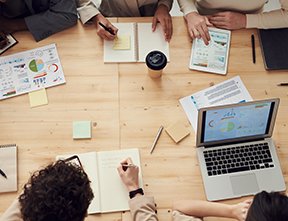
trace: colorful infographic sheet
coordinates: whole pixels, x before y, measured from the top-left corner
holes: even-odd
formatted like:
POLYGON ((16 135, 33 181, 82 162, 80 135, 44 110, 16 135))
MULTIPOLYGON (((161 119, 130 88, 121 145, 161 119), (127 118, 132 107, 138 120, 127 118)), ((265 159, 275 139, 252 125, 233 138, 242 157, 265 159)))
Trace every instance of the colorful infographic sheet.
POLYGON ((49 45, 30 50, 7 56, 0 57, 0 100, 12 97, 18 95, 41 89, 65 83, 65 79, 64 75, 58 54, 57 49, 55 44, 51 44, 49 45))

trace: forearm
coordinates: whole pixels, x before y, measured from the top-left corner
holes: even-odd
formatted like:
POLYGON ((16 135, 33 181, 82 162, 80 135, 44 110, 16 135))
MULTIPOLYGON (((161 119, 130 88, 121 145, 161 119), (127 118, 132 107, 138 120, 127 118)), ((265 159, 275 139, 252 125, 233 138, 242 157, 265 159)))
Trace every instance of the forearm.
POLYGON ((28 29, 27 27, 24 19, 7 19, 3 17, 0 17, 0 21, 1 25, 0 27, 0 31, 4 31, 6 33, 13 33, 19 31, 27 30, 28 29))
POLYGON ((91 0, 80 0, 78 1, 77 2, 77 10, 80 16, 80 19, 83 24, 84 24, 93 18, 100 13, 98 9, 91 0))
POLYGON ((195 0, 177 0, 181 11, 185 15, 189 14, 191 12, 197 12, 197 9, 195 4, 195 0))
POLYGON ((156 209, 153 197, 149 197, 140 195, 137 195, 137 196, 129 201, 130 210, 132 218, 133 221, 158 221, 158 218, 156 213, 156 209))
POLYGON ((160 5, 165 5, 168 9, 168 11, 170 11, 172 7, 173 3, 173 0, 159 0, 158 4, 158 8, 160 5))
POLYGON ((246 15, 247 19, 247 23, 246 28, 258 28, 262 29, 275 28, 284 28, 288 27, 288 11, 286 10, 279 10, 281 9, 273 11, 256 14, 248 14, 246 15))
POLYGON ((232 206, 230 205, 219 203, 210 202, 197 200, 181 200, 183 201, 178 201, 174 203, 173 209, 181 212, 187 215, 198 217, 207 217, 211 216, 218 217, 235 218, 232 210, 232 206))

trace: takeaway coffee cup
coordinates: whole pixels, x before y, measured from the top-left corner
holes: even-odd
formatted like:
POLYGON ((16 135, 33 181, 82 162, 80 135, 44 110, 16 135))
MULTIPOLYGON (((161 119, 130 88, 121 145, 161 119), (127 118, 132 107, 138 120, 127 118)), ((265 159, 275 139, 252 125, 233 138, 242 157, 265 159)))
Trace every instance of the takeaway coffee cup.
POLYGON ((164 53, 163 53, 159 51, 151 51, 146 57, 146 64, 148 68, 148 75, 152 78, 158 78, 162 76, 162 74, 163 70, 167 63, 167 59, 164 53))

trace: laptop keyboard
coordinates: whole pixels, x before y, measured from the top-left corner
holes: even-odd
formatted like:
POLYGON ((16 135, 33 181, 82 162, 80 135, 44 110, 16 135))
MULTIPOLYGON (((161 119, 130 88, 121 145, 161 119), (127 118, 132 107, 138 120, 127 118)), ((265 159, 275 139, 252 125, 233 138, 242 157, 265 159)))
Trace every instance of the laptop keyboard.
POLYGON ((233 173, 237 172, 262 169, 274 167, 273 161, 271 155, 267 142, 265 143, 255 144, 239 146, 219 149, 213 150, 206 150, 203 152, 207 169, 208 176, 210 176, 233 173))

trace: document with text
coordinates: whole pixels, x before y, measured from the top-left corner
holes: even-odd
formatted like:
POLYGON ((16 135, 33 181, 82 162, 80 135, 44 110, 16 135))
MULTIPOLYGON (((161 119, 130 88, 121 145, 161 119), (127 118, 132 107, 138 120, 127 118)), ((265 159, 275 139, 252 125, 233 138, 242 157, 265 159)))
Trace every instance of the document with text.
POLYGON ((182 98, 179 100, 187 116, 189 121, 196 133, 197 129, 198 111, 200 108, 212 106, 222 105, 234 103, 245 102, 253 100, 244 84, 239 76, 237 76, 218 84, 190 95, 182 98))

